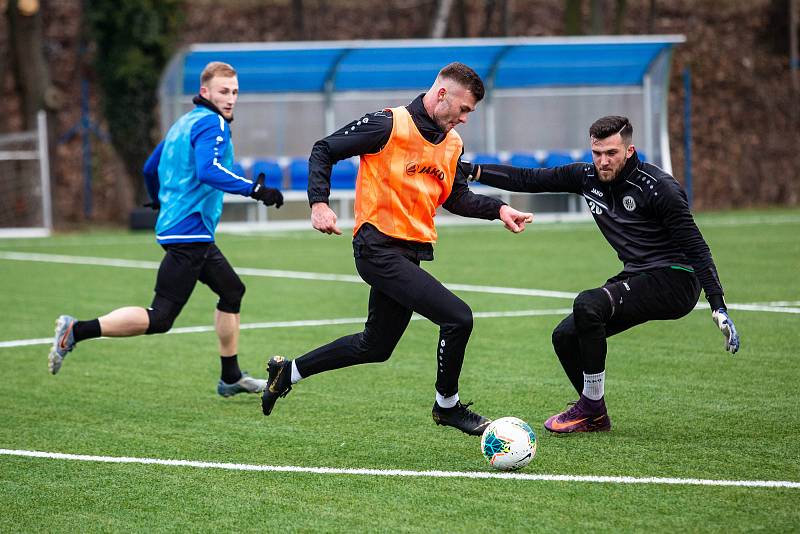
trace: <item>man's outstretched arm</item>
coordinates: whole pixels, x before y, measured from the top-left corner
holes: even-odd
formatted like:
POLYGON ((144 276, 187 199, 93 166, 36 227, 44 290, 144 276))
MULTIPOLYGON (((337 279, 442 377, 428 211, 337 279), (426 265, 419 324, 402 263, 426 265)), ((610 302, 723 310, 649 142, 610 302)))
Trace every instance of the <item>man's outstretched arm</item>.
POLYGON ((479 218, 488 220, 501 219, 507 229, 515 233, 523 231, 526 223, 532 222, 534 216, 530 213, 524 213, 514 209, 498 199, 475 193, 468 188, 467 181, 466 166, 460 162, 457 171, 452 190, 443 207, 452 213, 466 217, 479 218))
POLYGON ((508 165, 485 164, 475 165, 468 162, 461 162, 462 172, 473 181, 478 181, 482 184, 509 191, 534 193, 551 192, 564 192, 581 194, 584 175, 586 170, 587 163, 577 163, 551 168, 521 168, 508 165))

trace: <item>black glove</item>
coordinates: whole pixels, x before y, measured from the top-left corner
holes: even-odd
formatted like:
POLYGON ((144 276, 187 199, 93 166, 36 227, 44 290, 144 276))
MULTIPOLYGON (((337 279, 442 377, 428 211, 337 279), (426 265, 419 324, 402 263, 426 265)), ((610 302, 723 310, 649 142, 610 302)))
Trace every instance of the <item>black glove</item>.
POLYGON ((143 204, 142 206, 151 208, 151 209, 156 211, 160 210, 160 204, 158 200, 150 200, 152 201, 143 204))
POLYGON ((267 206, 275 205, 276 208, 280 208, 283 204, 284 201, 282 193, 277 189, 264 186, 265 178, 265 173, 260 173, 257 178, 256 182, 252 191, 250 197, 262 202, 267 206))
POLYGON ((465 161, 461 160, 463 161, 459 161, 459 166, 461 170, 467 179, 468 182, 477 181, 480 175, 480 169, 479 165, 472 164, 471 162, 465 161))

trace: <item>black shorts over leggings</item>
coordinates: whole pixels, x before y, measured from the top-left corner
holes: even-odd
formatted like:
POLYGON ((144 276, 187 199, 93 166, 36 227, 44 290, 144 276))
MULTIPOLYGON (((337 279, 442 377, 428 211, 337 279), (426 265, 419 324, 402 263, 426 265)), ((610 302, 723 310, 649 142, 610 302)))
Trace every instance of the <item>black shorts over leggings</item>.
POLYGON ((239 313, 241 301, 245 291, 245 286, 215 243, 181 243, 162 245, 166 253, 160 265, 155 286, 156 299, 161 297, 175 303, 181 308, 187 302, 198 280, 203 283, 219 296, 217 310, 228 313, 239 313))

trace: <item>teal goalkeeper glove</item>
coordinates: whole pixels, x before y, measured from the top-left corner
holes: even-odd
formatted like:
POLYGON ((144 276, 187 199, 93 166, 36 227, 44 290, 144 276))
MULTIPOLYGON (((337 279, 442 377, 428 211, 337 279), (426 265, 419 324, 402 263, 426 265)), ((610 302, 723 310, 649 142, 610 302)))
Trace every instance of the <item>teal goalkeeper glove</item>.
POLYGON ((712 316, 713 320, 722 333, 725 338, 725 349, 733 355, 739 350, 740 346, 739 336, 733 322, 729 316, 726 309, 721 308, 712 312, 712 316))

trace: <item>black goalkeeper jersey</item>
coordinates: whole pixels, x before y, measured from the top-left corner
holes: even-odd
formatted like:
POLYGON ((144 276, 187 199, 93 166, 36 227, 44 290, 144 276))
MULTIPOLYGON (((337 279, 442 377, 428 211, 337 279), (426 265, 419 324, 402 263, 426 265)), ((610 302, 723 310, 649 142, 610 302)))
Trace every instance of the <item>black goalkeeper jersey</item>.
POLYGON ((624 265, 624 271, 633 273, 673 266, 694 270, 713 309, 724 307, 723 292, 710 251, 690 212, 685 192, 676 180, 657 166, 643 162, 634 154, 627 162, 620 174, 613 182, 603 183, 598 179, 594 165, 589 163, 576 163, 553 168, 526 169, 502 165, 480 165, 479 181, 483 184, 510 191, 535 193, 550 192, 566 192, 583 196, 597 225, 624 265))

